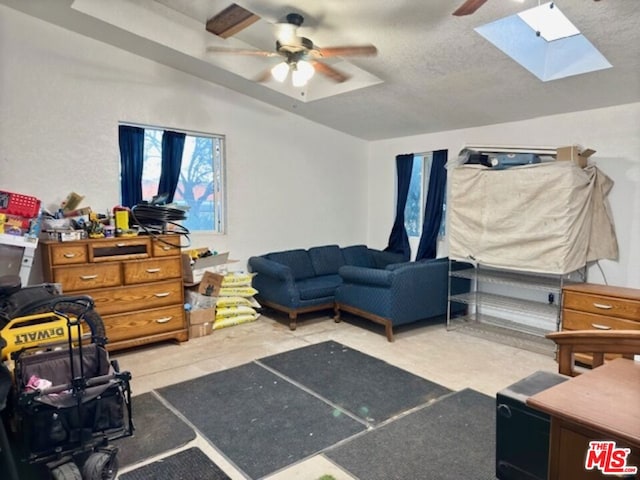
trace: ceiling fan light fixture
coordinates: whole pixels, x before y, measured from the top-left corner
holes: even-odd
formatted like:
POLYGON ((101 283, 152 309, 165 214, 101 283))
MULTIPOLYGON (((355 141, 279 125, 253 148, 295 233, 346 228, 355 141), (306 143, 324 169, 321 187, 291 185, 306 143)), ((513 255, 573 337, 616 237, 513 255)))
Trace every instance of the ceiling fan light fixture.
POLYGON ((298 76, 303 83, 303 85, 307 83, 313 76, 315 72, 313 65, 309 62, 305 60, 301 60, 296 63, 296 67, 291 76, 298 76))
POLYGON ((279 82, 284 82, 288 75, 289 69, 289 65, 283 61, 274 66, 271 70, 271 73, 274 79, 279 82))

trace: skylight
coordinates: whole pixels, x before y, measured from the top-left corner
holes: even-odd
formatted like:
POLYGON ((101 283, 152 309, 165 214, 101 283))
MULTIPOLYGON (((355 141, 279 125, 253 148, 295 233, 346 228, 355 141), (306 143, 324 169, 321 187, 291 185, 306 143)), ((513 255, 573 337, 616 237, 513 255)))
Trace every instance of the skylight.
POLYGON ((549 81, 613 67, 606 59, 586 38, 552 1, 513 15, 476 28, 477 32, 509 56, 543 81, 549 81))

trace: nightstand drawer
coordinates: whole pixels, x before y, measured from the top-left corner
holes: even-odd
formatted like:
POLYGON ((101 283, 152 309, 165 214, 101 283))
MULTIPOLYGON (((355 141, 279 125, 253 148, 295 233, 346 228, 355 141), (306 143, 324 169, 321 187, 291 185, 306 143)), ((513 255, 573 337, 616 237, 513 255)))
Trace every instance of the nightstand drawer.
POLYGON ((565 291, 563 301, 563 308, 612 317, 623 318, 640 322, 640 301, 629 299, 581 293, 569 291, 565 291))
POLYGON ((139 310, 172 305, 183 305, 183 289, 181 279, 173 280, 142 285, 115 288, 105 289, 91 292, 83 292, 93 297, 96 307, 96 309, 100 315, 107 315, 128 312, 135 312, 139 310))
POLYGON ((51 258, 51 263, 54 265, 62 265, 86 263, 88 258, 86 245, 82 244, 63 245, 65 244, 52 247, 50 252, 51 258))
POLYGON ((172 257, 170 258, 164 258, 135 261, 128 262, 123 265, 124 269, 124 284, 136 284, 174 278, 182 278, 182 265, 180 257, 172 257))
POLYGON ((141 311, 132 314, 128 313, 103 317, 107 338, 112 342, 130 339, 172 331, 186 328, 184 312, 182 304, 175 306, 141 311))
POLYGON ((116 286, 121 284, 122 280, 120 264, 114 264, 88 265, 63 267, 54 269, 54 282, 62 284, 63 288, 63 293, 98 288, 116 286))
POLYGON ((565 309, 562 313, 562 326, 563 330, 590 330, 594 329, 605 330, 640 330, 640 322, 616 318, 607 316, 588 313, 565 309))

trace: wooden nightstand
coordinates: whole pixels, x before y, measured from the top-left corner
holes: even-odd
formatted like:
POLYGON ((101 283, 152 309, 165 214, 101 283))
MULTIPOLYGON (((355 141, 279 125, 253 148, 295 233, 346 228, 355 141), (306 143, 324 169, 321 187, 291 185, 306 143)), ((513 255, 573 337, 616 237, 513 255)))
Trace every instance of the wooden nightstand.
MULTIPOLYGON (((562 330, 589 330, 593 329, 606 330, 640 330, 640 290, 629 288, 583 283, 565 286, 563 290, 562 309, 561 314, 562 330)), ((592 363, 589 355, 576 354, 577 360, 588 365, 592 363)))

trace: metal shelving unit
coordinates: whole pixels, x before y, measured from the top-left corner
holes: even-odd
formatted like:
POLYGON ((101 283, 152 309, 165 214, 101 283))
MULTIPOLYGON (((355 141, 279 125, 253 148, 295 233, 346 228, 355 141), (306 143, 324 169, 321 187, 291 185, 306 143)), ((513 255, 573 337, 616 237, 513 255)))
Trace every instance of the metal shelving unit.
POLYGON ((511 333, 517 333, 519 343, 525 340, 531 344, 539 343, 541 350, 552 352, 553 348, 550 342, 544 338, 545 334, 560 329, 560 310, 562 289, 565 284, 584 281, 584 271, 563 275, 547 275, 529 272, 507 270, 488 267, 476 263, 458 262, 451 259, 449 271, 449 304, 447 320, 447 329, 461 328, 477 331, 484 329, 493 337, 500 336, 507 336, 511 333), (466 282, 467 288, 460 292, 460 282, 466 282))

